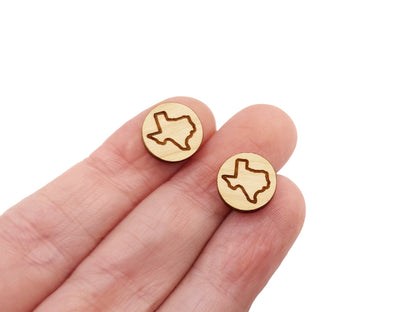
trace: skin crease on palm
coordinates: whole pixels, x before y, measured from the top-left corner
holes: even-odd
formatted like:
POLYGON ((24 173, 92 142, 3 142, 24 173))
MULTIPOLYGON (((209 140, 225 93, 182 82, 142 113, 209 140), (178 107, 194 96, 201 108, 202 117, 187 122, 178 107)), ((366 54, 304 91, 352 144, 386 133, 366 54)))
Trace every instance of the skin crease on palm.
POLYGON ((255 213, 243 213, 232 210, 224 204, 217 192, 216 183, 217 172, 223 162, 233 154, 244 152, 258 153, 269 160, 277 171, 287 162, 295 147, 297 134, 293 122, 283 111, 271 105, 253 105, 236 114, 220 130, 216 131, 214 117, 206 105, 192 98, 177 97, 162 101, 182 103, 196 112, 203 126, 204 139, 198 152, 186 161, 175 163, 168 163, 158 160, 148 153, 141 140, 141 125, 149 110, 143 112, 126 123, 89 156, 47 185, 6 211, 0 218, 0 311, 14 312, 31 311, 200 311, 248 311, 253 301, 282 261, 301 230, 304 218, 305 205, 301 192, 288 178, 278 175, 276 194, 267 206, 255 213))

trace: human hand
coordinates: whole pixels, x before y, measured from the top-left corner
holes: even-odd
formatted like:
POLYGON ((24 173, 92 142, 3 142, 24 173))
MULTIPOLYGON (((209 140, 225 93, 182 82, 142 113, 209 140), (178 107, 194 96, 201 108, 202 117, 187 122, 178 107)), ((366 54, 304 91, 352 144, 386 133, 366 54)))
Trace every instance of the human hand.
POLYGON ((0 303, 1 311, 106 311, 246 311, 283 259, 299 233, 304 219, 304 201, 299 189, 287 178, 278 175, 276 194, 266 207, 254 213, 244 213, 233 211, 224 204, 217 192, 216 179, 218 170, 224 160, 233 154, 247 151, 261 154, 271 162, 276 170, 280 169, 289 158, 296 144, 296 130, 290 118, 279 109, 266 105, 255 105, 240 112, 216 132, 213 116, 207 107, 195 99, 180 97, 163 101, 182 103, 192 108, 202 121, 205 137, 200 150, 186 162, 166 163, 156 159, 145 149, 141 137, 141 125, 148 110, 133 118, 112 135, 103 145, 87 158, 35 193, 21 201, 0 217, 0 303))

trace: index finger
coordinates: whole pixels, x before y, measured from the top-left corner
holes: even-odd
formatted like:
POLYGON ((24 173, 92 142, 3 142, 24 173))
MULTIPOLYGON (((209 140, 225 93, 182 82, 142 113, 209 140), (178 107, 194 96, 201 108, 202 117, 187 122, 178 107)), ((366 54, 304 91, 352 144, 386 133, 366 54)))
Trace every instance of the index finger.
MULTIPOLYGON (((58 286, 72 271, 78 264, 101 240, 106 234, 144 198, 181 168, 184 163, 166 163, 156 159, 144 147, 141 136, 141 126, 150 108, 130 120, 118 130, 96 151, 52 182, 14 206, 0 217, 0 279, 0 306, 6 311, 24 311, 32 309, 58 286)), ((198 116, 203 126, 205 142, 215 131, 215 121, 208 107, 199 101, 191 98, 179 97, 168 99, 162 102, 177 102, 190 107, 198 116)))

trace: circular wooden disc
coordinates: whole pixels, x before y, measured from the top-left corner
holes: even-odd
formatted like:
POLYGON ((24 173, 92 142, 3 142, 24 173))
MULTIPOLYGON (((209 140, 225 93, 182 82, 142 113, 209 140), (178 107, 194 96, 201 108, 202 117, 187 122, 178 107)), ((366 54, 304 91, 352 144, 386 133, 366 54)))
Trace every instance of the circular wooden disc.
POLYGON ((156 157, 162 160, 172 162, 181 161, 190 157, 196 152, 202 142, 203 134, 203 130, 202 125, 199 119, 192 109, 182 104, 176 103, 162 103, 151 110, 145 119, 142 128, 142 137, 145 145, 149 152, 156 157))
POLYGON ((219 170, 217 180, 218 190, 223 200, 230 206, 235 209, 242 211, 251 211, 259 209, 268 203, 274 195, 276 188, 276 173, 271 164, 266 159, 259 155, 252 153, 242 153, 233 156, 226 160, 219 170))

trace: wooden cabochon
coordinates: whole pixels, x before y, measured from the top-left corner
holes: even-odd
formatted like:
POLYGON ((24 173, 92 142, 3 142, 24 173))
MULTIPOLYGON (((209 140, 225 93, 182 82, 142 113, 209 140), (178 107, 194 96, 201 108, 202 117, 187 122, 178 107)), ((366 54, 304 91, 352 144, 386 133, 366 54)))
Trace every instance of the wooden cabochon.
POLYGON ((259 155, 252 153, 242 153, 233 156, 226 160, 219 170, 217 181, 218 190, 223 200, 230 206, 235 209, 242 211, 251 211, 256 210, 264 206, 270 201, 274 194, 276 189, 276 173, 271 164, 266 159, 259 155))
POLYGON ((145 145, 151 154, 160 159, 165 161, 174 162, 181 161, 190 157, 197 151, 202 141, 203 135, 203 131, 201 123, 194 111, 187 106, 177 103, 162 103, 151 110, 145 119, 142 128, 142 137, 145 145))

